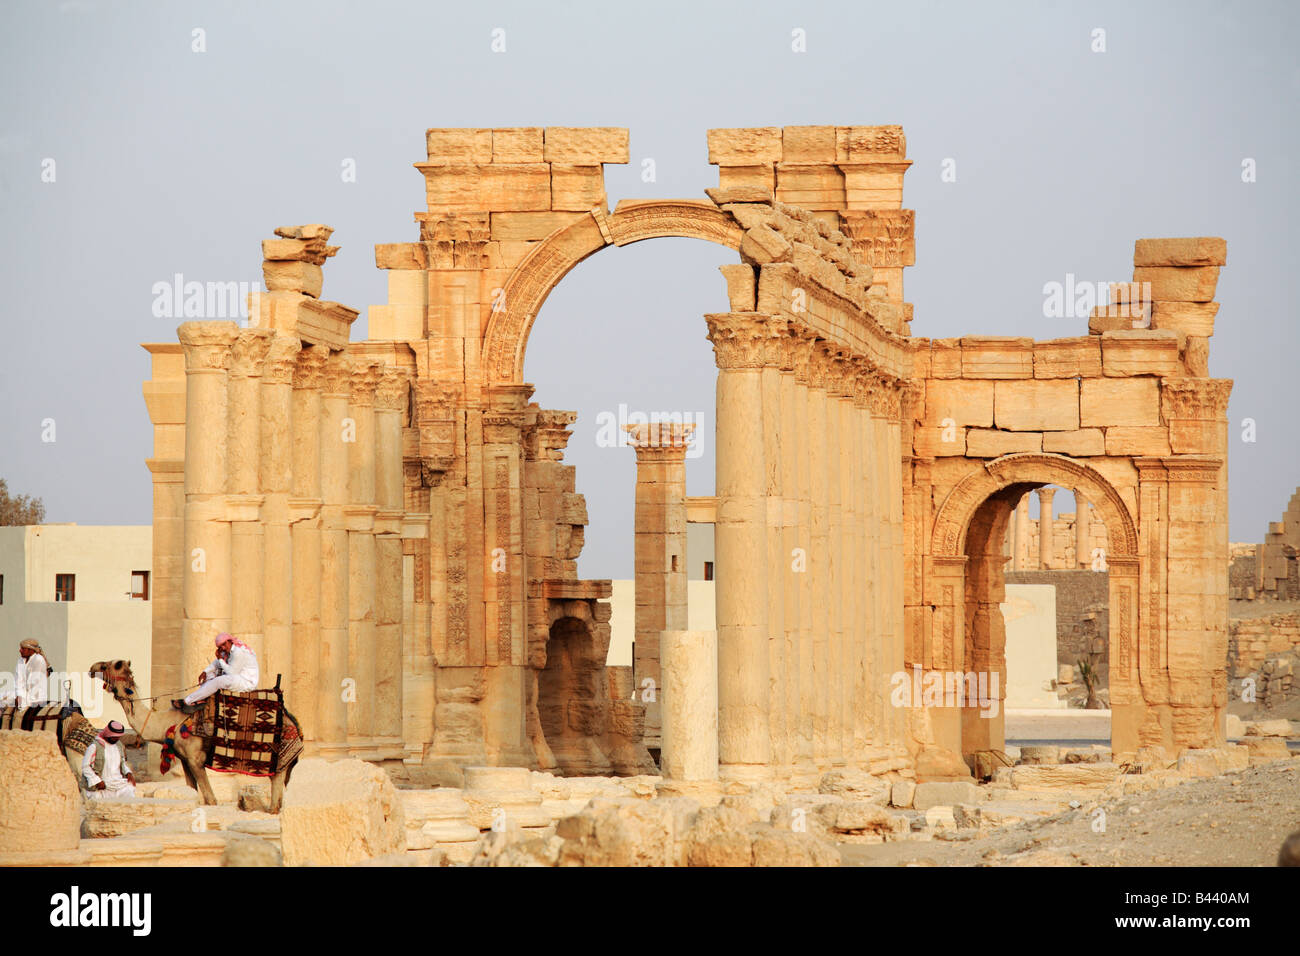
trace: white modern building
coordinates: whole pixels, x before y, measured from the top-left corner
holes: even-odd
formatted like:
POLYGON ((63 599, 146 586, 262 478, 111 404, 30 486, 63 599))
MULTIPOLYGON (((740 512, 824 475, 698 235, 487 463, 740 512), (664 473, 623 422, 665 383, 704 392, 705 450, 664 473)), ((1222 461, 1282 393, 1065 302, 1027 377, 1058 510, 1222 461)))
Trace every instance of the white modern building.
POLYGON ((0 667, 11 690, 19 643, 28 638, 40 642, 56 675, 55 697, 66 697, 60 674, 72 679, 72 697, 82 704, 87 716, 100 727, 112 719, 124 719, 119 706, 88 675, 89 664, 101 660, 130 659, 141 696, 150 694, 152 526, 80 526, 73 524, 50 524, 0 528, 0 667))

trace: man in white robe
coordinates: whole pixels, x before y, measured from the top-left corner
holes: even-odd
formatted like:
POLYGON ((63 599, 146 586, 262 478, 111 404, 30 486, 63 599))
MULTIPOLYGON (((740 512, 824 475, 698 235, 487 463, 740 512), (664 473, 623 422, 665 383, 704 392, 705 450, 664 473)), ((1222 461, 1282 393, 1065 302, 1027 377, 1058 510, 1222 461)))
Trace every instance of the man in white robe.
POLYGON ((38 642, 30 639, 20 642, 20 658, 15 669, 15 679, 16 703, 19 708, 44 705, 48 700, 48 681, 49 667, 48 662, 38 642))
POLYGON ((82 761, 82 771, 91 799, 126 799, 134 796, 136 781, 127 761, 120 741, 126 730, 119 721, 111 721, 87 748, 82 761))
POLYGON ((188 714, 199 710, 196 704, 219 691, 244 692, 256 689, 260 676, 258 661, 252 649, 242 642, 223 632, 214 637, 218 653, 216 658, 200 675, 201 686, 181 700, 172 701, 173 706, 188 714))

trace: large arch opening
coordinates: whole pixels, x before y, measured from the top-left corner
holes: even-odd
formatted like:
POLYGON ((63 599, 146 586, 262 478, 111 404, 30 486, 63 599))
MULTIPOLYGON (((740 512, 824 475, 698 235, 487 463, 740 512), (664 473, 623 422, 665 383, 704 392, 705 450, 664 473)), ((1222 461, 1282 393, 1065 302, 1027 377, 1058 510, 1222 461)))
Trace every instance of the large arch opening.
MULTIPOLYGON (((1098 568, 1107 572, 1105 635, 1100 647, 1090 639, 1087 653, 1074 662, 1099 674, 1104 666, 1108 680, 1104 688, 1114 711, 1132 707, 1136 678, 1132 649, 1137 627, 1136 587, 1138 572, 1135 522, 1117 490, 1097 472, 1081 462, 1050 455, 1012 455, 979 467, 956 485, 936 517, 934 547, 948 581, 942 592, 960 596, 960 606, 946 609, 960 625, 961 653, 953 656, 962 662, 961 700, 944 702, 961 704, 959 721, 940 715, 936 723, 949 748, 961 754, 973 768, 982 766, 978 754, 1006 752, 1008 670, 1016 664, 1008 659, 1007 568, 1027 570, 1027 542, 1032 541, 1028 496, 1037 491, 1042 497, 1036 526, 1045 530, 1032 563, 1039 572, 1072 563, 1074 568, 1059 567, 1062 573, 1088 575, 1098 568), (1087 565, 1079 558, 1079 544, 1062 546, 1052 486, 1067 489, 1089 506, 1087 522, 1103 522, 1108 549, 1094 555, 1090 539, 1081 538, 1087 565)), ((1128 712, 1109 728, 1113 748, 1126 749, 1128 731, 1136 725, 1128 712)), ((1050 729, 1033 731, 1029 741, 1019 732, 1021 742, 1051 742, 1057 738, 1050 729)), ((1058 656, 1059 633, 1054 614, 1050 639, 1058 656)), ((1073 734, 1081 741, 1092 742, 1094 732, 1073 734)))

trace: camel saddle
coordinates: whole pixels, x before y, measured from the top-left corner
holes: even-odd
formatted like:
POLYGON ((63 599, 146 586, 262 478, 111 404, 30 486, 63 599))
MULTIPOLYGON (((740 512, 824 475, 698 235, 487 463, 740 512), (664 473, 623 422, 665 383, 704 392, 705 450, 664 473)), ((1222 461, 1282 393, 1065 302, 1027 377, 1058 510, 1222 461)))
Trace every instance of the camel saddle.
POLYGON ((214 740, 204 766, 211 771, 273 777, 281 766, 292 761, 302 749, 302 740, 292 719, 287 720, 278 674, 275 686, 241 693, 218 692, 205 700, 206 706, 186 720, 191 733, 214 740))

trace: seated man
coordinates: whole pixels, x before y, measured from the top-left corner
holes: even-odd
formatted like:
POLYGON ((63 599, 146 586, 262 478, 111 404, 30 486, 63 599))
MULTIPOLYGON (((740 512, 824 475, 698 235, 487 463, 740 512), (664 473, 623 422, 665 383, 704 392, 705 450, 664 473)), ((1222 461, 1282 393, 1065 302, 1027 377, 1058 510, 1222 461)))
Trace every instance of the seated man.
POLYGON ((201 674, 199 680, 202 686, 184 698, 171 701, 173 706, 188 715, 199 711, 198 703, 219 691, 244 692, 255 689, 260 677, 257 659, 251 648, 228 633, 216 634, 217 657, 201 674))
POLYGON ((82 771, 90 796, 95 799, 124 799, 135 796, 135 779, 127 761, 120 741, 125 732, 123 725, 115 720, 109 723, 88 746, 83 756, 82 771))

